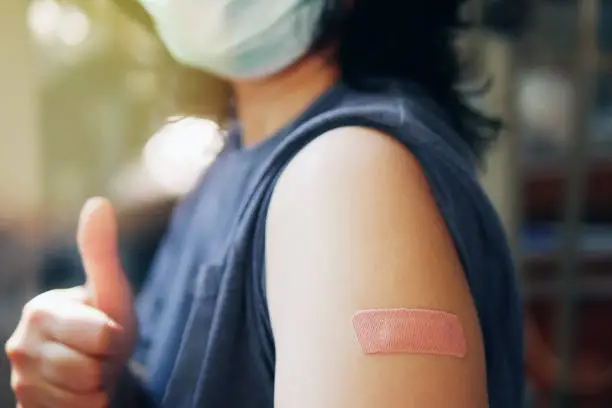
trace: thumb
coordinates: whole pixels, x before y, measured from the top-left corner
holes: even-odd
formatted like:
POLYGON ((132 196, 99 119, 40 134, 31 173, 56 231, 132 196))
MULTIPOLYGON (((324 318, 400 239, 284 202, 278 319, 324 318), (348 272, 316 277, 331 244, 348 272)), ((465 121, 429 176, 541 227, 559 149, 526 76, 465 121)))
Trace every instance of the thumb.
POLYGON ((132 311, 132 297, 129 283, 120 264, 117 239, 117 222, 115 213, 111 203, 107 200, 102 198, 93 198, 86 203, 81 212, 77 236, 77 240, 86 276, 86 286, 92 298, 94 306, 122 325, 128 324, 132 311))

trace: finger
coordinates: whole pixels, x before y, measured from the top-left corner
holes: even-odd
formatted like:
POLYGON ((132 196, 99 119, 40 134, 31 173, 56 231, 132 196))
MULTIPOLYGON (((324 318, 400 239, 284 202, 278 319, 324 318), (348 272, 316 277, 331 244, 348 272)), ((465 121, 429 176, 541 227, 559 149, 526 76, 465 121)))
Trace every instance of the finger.
POLYGON ((45 340, 41 330, 35 319, 41 318, 39 313, 31 313, 24 309, 23 315, 19 322, 17 327, 5 344, 5 353, 13 366, 23 366, 38 359, 38 345, 45 340))
POLYGON ((17 408, 44 408, 44 406, 39 403, 35 395, 35 388, 34 383, 27 383, 24 379, 28 377, 28 375, 22 375, 22 370, 11 370, 11 388, 13 391, 17 404, 17 408))
POLYGON ((124 334, 123 328, 98 309, 82 304, 71 302, 57 303, 50 318, 46 323, 45 328, 46 339, 60 343, 79 352, 90 356, 99 357, 112 356, 116 354, 122 343, 124 334))
POLYGON ((39 368, 40 375, 47 382, 61 389, 78 394, 85 394, 102 391, 105 372, 104 364, 99 360, 78 352, 60 343, 47 342, 41 348, 41 358, 39 368))
POLYGON ((106 408, 108 403, 106 395, 102 392, 96 392, 82 395, 70 392, 45 382, 39 377, 33 381, 31 376, 28 377, 30 381, 21 381, 22 377, 15 373, 12 377, 17 379, 12 381, 13 388, 17 401, 25 408, 106 408))
POLYGON ((17 404, 16 408, 44 408, 46 407, 42 406, 35 400, 34 395, 29 395, 31 394, 21 396, 19 399, 15 393, 15 397, 17 404))
POLYGON ((77 235, 77 239, 87 279, 87 288, 91 293, 94 305, 102 311, 120 323, 122 318, 125 314, 125 310, 131 303, 131 295, 127 279, 120 264, 117 239, 117 224, 115 212, 110 202, 102 198, 93 198, 86 203, 81 213, 77 235))
MULTIPOLYGON (((53 340, 69 346, 83 353, 98 356, 114 355, 117 344, 123 336, 123 329, 102 312, 94 308, 79 302, 69 300, 58 291, 41 295, 32 300, 25 306, 17 328, 5 344, 5 351, 12 364, 19 365, 31 360, 39 359, 39 345, 49 340, 53 340)), ((83 292, 75 289, 72 293, 76 296, 81 297, 83 292)))
POLYGON ((46 327, 54 321, 53 315, 55 310, 58 310, 58 305, 69 303, 77 307, 81 304, 87 302, 88 295, 83 286, 67 289, 62 289, 49 291, 37 296, 28 302, 23 308, 17 328, 12 336, 13 338, 28 335, 29 338, 37 338, 37 335, 42 333, 46 327))
POLYGON ((91 295, 84 286, 77 286, 72 288, 64 289, 60 289, 53 291, 57 293, 57 296, 62 296, 65 300, 79 303, 90 304, 92 300, 91 299, 91 295))

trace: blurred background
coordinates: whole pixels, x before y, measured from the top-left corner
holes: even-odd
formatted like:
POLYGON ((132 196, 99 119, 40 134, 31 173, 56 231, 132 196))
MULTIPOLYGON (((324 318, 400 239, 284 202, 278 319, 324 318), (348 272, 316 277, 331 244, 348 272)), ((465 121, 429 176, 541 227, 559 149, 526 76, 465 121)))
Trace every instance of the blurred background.
MULTIPOLYGON (((89 195, 108 195, 119 206, 123 260, 137 290, 142 280, 173 205, 191 186, 222 147, 229 92, 224 84, 173 65, 143 18, 129 19, 115 3, 132 8, 129 0, 5 0, 0 17, 0 340, 4 342, 13 330, 25 301, 42 291, 81 283, 80 263, 73 238, 79 210, 89 195), (208 113, 198 118, 188 116, 195 111, 208 113)), ((472 100, 476 106, 504 117, 507 128, 486 161, 482 182, 500 213, 512 242, 527 306, 545 343, 561 359, 560 373, 593 372, 612 365, 612 111, 612 0, 469 0, 465 15, 478 23, 457 41, 466 65, 466 84, 479 84, 491 77, 491 91, 472 100)), ((603 389, 581 395, 562 388, 558 393, 533 381, 526 406, 612 407, 610 391, 603 389)), ((0 407, 14 406, 9 387, 8 366, 3 355, 0 359, 0 407)))

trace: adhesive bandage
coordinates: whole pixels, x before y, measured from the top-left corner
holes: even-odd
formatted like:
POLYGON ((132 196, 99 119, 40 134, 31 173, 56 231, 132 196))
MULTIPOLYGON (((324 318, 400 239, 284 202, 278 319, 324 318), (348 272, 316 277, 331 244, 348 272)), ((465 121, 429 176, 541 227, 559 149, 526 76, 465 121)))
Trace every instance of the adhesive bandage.
POLYGON ((353 325, 357 339, 362 349, 365 354, 427 354, 458 357, 464 357, 468 351, 464 331, 461 323, 456 315, 441 311, 422 309, 375 309, 359 311, 353 317, 353 325))

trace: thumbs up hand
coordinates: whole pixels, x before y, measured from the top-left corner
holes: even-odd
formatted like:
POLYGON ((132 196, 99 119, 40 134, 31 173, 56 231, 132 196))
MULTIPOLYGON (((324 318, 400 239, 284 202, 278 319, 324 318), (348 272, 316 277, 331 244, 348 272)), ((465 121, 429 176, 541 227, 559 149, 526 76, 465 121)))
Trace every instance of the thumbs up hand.
POLYGON ((133 299, 129 282, 120 263, 117 239, 117 221, 113 207, 106 199, 95 198, 88 201, 82 210, 77 235, 77 240, 87 279, 85 289, 89 296, 90 304, 97 309, 105 314, 126 331, 126 339, 130 347, 125 351, 130 352, 135 338, 136 326, 133 308, 133 299))
POLYGON ((21 319, 15 331, 6 344, 6 351, 12 366, 11 384, 20 408, 107 408, 109 396, 120 372, 131 352, 136 336, 136 327, 129 284, 120 265, 117 246, 117 231, 116 218, 111 204, 103 199, 92 199, 85 206, 81 214, 78 233, 78 243, 87 279, 85 287, 50 291, 37 296, 24 307, 21 319))

